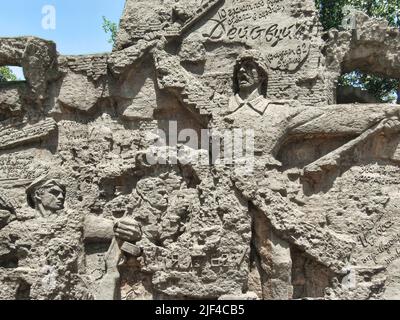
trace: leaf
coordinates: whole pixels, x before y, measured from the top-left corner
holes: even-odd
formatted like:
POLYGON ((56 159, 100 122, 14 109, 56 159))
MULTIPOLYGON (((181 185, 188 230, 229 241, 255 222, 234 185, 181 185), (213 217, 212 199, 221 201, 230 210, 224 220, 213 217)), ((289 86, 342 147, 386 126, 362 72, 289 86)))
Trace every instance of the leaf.
MULTIPOLYGON (((400 27, 400 0, 319 0, 315 0, 316 6, 319 10, 321 23, 325 31, 332 28, 341 29, 342 20, 344 19, 343 9, 345 5, 350 5, 365 12, 372 17, 383 18, 387 20, 392 27, 400 27)), ((365 89, 379 100, 383 102, 390 102, 396 98, 396 94, 399 90, 400 81, 396 79, 381 78, 376 76, 363 74, 355 69, 355 71, 341 76, 338 81, 338 85, 343 86, 350 86, 359 87, 365 89)))
POLYGON ((9 67, 3 66, 4 67, 0 67, 0 82, 15 81, 17 80, 17 78, 16 76, 9 67))
POLYGON ((117 23, 113 22, 109 20, 104 16, 103 17, 103 23, 102 27, 105 32, 110 34, 110 37, 108 41, 109 43, 114 44, 116 41, 116 39, 118 31, 118 27, 117 23))

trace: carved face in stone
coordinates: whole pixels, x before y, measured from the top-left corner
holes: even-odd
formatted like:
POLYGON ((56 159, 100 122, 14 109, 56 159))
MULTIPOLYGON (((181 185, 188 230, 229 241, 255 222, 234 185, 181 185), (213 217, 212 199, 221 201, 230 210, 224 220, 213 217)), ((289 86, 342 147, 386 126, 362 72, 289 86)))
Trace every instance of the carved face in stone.
POLYGON ((31 184, 26 190, 27 198, 28 205, 32 208, 38 210, 42 216, 48 216, 48 214, 54 213, 60 210, 64 209, 65 198, 66 192, 65 186, 59 181, 54 179, 49 179, 46 177, 40 177, 31 184))
POLYGON ((64 209, 65 197, 65 191, 61 187, 56 184, 51 184, 45 187, 41 188, 37 190, 35 195, 36 201, 40 202, 45 210, 48 210, 53 212, 64 209))
POLYGON ((166 187, 165 183, 162 179, 156 178, 147 178, 149 179, 144 179, 138 182, 137 187, 137 191, 139 195, 153 207, 162 210, 166 209, 168 205, 168 191, 166 187))
POLYGON ((238 68, 237 75, 238 86, 239 90, 253 90, 257 89, 260 85, 262 81, 262 80, 259 73, 258 67, 256 63, 252 61, 242 61, 238 68))

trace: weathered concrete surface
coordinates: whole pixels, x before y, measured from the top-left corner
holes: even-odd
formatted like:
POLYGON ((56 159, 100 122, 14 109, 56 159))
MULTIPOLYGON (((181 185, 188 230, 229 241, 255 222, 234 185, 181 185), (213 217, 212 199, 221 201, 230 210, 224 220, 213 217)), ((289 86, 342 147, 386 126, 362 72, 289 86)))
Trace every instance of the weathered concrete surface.
POLYGON ((400 106, 385 104, 335 104, 335 82, 341 73, 356 69, 399 78, 398 61, 399 33, 381 22, 358 13, 355 33, 332 31, 323 35, 313 1, 277 0, 143 1, 127 0, 114 51, 108 54, 81 56, 65 56, 58 54, 54 43, 34 38, 0 38, 0 65, 19 65, 23 67, 27 82, 0 84, 0 299, 373 299, 400 298, 400 223, 399 217, 400 106), (254 151, 237 155, 232 164, 227 162, 233 141, 223 140, 221 157, 208 147, 227 132, 254 130, 254 151), (188 138, 196 134, 204 140, 193 143, 188 138))

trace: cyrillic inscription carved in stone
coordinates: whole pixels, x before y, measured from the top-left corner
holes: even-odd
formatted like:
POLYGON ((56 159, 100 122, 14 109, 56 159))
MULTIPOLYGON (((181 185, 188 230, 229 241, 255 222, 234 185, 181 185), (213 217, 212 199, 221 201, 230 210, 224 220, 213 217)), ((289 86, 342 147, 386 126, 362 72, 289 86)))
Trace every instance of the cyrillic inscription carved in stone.
POLYGON ((113 53, 83 56, 64 56, 57 53, 54 43, 31 37, 17 38, 0 38, 0 65, 22 65, 27 82, 0 85, 0 299, 381 299, 400 298, 399 271, 400 261, 399 180, 400 106, 391 104, 335 104, 335 82, 341 73, 359 68, 396 78, 400 77, 398 65, 400 33, 383 22, 357 13, 356 31, 331 31, 323 38, 314 1, 278 0, 178 0, 127 0, 113 53))

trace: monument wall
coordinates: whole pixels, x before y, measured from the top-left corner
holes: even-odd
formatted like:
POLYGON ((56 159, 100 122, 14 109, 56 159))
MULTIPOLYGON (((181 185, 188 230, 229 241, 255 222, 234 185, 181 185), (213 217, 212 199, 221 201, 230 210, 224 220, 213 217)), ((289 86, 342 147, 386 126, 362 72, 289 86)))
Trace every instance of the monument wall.
POLYGON ((400 298, 398 271, 400 267, 399 170, 399 106, 388 104, 335 104, 336 81, 341 73, 357 68, 392 77, 400 77, 395 66, 398 61, 399 31, 360 13, 355 14, 357 30, 323 33, 313 1, 277 0, 181 0, 127 0, 113 52, 106 54, 75 56, 59 55, 53 42, 31 37, 0 38, 0 65, 22 66, 27 81, 0 83, 0 299, 7 299, 335 299, 375 299, 400 298), (375 53, 382 53, 383 59, 373 59, 375 53), (237 148, 237 137, 246 141, 237 148))

